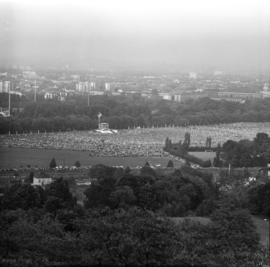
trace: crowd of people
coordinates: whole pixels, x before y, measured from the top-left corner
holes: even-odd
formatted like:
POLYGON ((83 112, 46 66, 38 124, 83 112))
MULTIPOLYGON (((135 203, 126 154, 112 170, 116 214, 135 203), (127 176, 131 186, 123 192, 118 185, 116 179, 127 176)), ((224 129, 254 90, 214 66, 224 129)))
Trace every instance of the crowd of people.
POLYGON ((93 131, 77 131, 63 132, 22 134, 0 135, 0 146, 5 147, 20 147, 29 148, 52 149, 62 149, 88 151, 90 156, 118 156, 122 157, 129 156, 143 156, 160 157, 165 155, 163 149, 166 137, 168 137, 174 142, 183 141, 185 133, 189 132, 191 136, 191 146, 204 146, 208 136, 212 137, 212 147, 216 147, 218 143, 222 144, 229 139, 237 141, 241 139, 253 139, 256 135, 256 133, 262 131, 268 133, 270 132, 270 123, 237 123, 233 124, 226 124, 207 126, 174 127, 158 128, 138 128, 125 130, 121 130, 117 133, 113 134, 103 134, 93 131))

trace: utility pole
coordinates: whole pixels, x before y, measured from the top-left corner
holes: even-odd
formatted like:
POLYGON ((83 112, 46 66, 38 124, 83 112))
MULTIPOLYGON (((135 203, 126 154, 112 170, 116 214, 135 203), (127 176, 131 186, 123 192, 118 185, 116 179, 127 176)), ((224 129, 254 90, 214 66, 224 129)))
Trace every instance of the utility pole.
POLYGON ((90 105, 90 94, 88 92, 88 108, 90 105))
POLYGON ((8 107, 9 117, 11 113, 11 111, 10 113, 11 109, 11 102, 10 89, 10 85, 9 88, 9 96, 8 100, 9 99, 8 107))
POLYGON ((35 79, 35 83, 34 90, 35 88, 34 95, 34 102, 36 102, 36 92, 37 86, 36 85, 36 81, 35 79))

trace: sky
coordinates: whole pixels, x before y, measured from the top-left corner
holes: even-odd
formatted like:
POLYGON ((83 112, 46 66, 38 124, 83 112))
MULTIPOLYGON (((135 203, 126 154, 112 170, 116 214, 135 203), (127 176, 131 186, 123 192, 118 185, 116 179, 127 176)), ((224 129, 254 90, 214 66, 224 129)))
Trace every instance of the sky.
POLYGON ((70 68, 108 70, 127 70, 198 71, 210 69, 232 71, 270 72, 270 0, 73 0, 0 0, 0 66, 8 66, 13 64, 30 65, 41 67, 57 67, 70 66, 70 68))

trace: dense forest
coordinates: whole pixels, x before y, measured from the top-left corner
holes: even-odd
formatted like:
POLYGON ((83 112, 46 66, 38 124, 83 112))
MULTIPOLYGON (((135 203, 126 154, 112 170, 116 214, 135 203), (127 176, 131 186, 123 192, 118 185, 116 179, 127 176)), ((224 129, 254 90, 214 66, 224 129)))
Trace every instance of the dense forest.
POLYGON ((214 160, 214 166, 219 167, 228 166, 229 164, 233 167, 266 167, 270 160, 270 139, 267 133, 257 133, 256 137, 252 140, 241 140, 238 142, 230 140, 226 141, 223 145, 216 150, 216 156, 214 160))
POLYGON ((123 129, 130 127, 145 127, 173 125, 177 126, 194 125, 202 125, 222 123, 243 122, 261 122, 270 121, 269 99, 259 99, 249 100, 242 104, 224 101, 215 101, 208 98, 204 98, 197 100, 191 100, 184 103, 179 103, 170 101, 147 99, 137 96, 130 97, 96 96, 91 96, 89 107, 87 104, 87 97, 75 96, 69 98, 64 102, 49 100, 40 100, 35 103, 22 98, 21 102, 17 97, 14 105, 23 108, 23 112, 14 112, 13 117, 9 119, 0 118, 0 133, 16 132, 43 131, 86 130, 97 128, 97 115, 100 111, 103 115, 102 119, 110 124, 110 128, 123 129))
POLYGON ((204 174, 187 166, 162 175, 153 170, 147 164, 135 175, 129 168, 123 169, 108 167, 101 165, 93 166, 88 175, 95 178, 85 192, 85 206, 78 205, 71 193, 69 183, 60 178, 44 188, 31 186, 31 177, 24 183, 15 183, 8 188, 1 199, 0 220, 0 248, 1 264, 11 266, 100 265, 120 266, 129 265, 143 266, 147 265, 202 266, 265 266, 269 264, 266 251, 259 243, 259 237, 250 216, 250 211, 257 214, 268 213, 269 200, 266 196, 262 197, 260 193, 269 191, 269 185, 250 185, 243 194, 239 194, 239 187, 229 192, 223 190, 218 184, 213 184, 211 175, 204 174), (180 220, 184 216, 207 216, 207 223, 186 219, 180 220))

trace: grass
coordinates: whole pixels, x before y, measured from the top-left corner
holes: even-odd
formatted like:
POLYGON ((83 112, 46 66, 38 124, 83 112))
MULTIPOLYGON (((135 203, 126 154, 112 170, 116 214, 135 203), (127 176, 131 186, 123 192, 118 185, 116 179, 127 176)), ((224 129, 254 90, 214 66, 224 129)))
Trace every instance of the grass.
MULTIPOLYGON (((103 157, 90 157, 89 152, 85 151, 60 150, 48 149, 15 148, 6 148, 0 147, 0 168, 14 168, 27 167, 27 165, 31 165, 33 167, 40 167, 45 168, 49 167, 50 160, 54 157, 58 165, 69 166, 73 166, 76 161, 79 160, 82 166, 86 166, 93 165, 101 163, 110 166, 121 166, 125 167, 127 166, 132 167, 143 166, 147 161, 153 165, 161 165, 161 167, 166 167, 168 162, 169 158, 165 157, 109 157, 111 156, 103 157)), ((174 159, 174 167, 180 167, 182 163, 174 159)))
POLYGON ((181 223, 185 220, 190 220, 194 222, 198 222, 204 225, 206 225, 210 223, 212 221, 209 218, 196 216, 189 216, 187 217, 170 217, 171 220, 177 224, 181 223))
POLYGON ((215 152, 189 152, 189 154, 201 159, 205 161, 205 160, 209 160, 209 158, 212 162, 214 158, 215 158, 216 154, 215 152))

